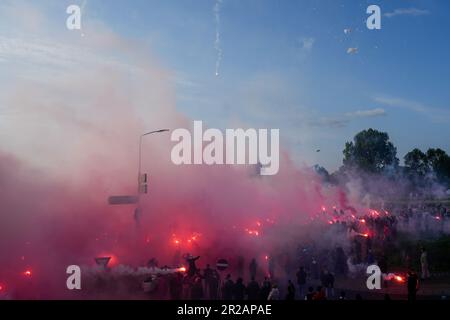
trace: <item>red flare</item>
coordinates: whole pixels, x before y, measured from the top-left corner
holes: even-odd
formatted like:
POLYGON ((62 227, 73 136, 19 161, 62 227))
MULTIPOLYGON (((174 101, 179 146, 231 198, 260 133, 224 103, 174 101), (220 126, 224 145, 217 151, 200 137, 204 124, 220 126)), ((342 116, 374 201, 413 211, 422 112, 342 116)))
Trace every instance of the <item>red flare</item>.
POLYGON ((367 233, 357 233, 357 235, 367 238, 369 237, 369 234, 367 233))

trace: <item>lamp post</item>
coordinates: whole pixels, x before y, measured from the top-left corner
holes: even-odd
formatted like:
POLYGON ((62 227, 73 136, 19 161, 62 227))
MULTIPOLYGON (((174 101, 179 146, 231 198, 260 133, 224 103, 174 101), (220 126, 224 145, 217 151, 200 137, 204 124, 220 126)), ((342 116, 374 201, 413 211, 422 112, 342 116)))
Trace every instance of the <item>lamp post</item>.
POLYGON ((145 133, 140 136, 139 141, 139 155, 138 174, 138 196, 139 198, 140 190, 140 186, 141 172, 142 154, 142 143, 143 137, 149 135, 157 133, 161 133, 171 131, 168 129, 159 129, 161 130, 157 130, 145 133))

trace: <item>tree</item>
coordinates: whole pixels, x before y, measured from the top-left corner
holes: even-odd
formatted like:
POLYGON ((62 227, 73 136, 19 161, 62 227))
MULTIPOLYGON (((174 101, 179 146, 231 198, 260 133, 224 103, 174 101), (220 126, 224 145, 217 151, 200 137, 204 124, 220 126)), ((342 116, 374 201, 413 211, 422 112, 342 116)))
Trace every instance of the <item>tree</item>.
POLYGON ((450 179, 450 157, 446 153, 446 152, 441 149, 437 148, 438 149, 429 148, 426 155, 427 157, 428 163, 431 168, 434 172, 439 181, 444 182, 448 182, 450 179))
POLYGON ((397 167, 399 162, 398 158, 396 156, 397 151, 393 144, 389 140, 389 136, 387 133, 378 131, 373 129, 367 129, 369 130, 364 130, 355 135, 353 142, 347 142, 343 151, 344 157, 343 162, 345 167, 350 168, 355 168, 372 173, 379 173, 391 167, 397 167))
POLYGON ((423 178, 430 170, 428 158, 426 154, 419 149, 415 148, 404 156, 404 161, 406 169, 408 174, 415 177, 419 177, 423 178))

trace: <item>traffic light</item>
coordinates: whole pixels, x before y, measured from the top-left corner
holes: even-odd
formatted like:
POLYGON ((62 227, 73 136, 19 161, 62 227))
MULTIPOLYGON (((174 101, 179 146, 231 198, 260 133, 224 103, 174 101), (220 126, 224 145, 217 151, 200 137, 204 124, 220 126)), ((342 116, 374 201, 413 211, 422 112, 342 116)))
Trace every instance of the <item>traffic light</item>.
POLYGON ((148 177, 146 173, 142 174, 141 174, 139 178, 139 193, 142 194, 147 194, 148 192, 148 177))

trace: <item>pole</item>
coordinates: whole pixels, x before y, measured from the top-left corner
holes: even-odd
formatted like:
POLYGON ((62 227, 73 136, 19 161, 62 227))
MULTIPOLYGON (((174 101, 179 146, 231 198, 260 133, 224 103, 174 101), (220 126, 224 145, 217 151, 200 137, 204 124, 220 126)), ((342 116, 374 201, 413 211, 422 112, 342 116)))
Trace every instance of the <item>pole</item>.
POLYGON ((159 133, 171 131, 168 129, 159 129, 161 130, 157 130, 145 133, 141 135, 140 134, 139 141, 138 162, 138 176, 137 203, 137 207, 135 212, 135 216, 136 224, 138 224, 141 209, 140 206, 141 183, 141 178, 142 172, 141 174, 142 158, 142 141, 144 136, 150 135, 155 133, 159 133))

